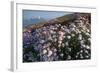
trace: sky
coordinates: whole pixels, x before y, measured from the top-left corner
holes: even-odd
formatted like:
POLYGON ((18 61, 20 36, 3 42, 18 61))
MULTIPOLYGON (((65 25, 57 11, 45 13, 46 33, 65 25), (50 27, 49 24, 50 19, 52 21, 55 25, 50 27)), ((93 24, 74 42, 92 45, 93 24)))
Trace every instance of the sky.
POLYGON ((43 11, 29 10, 23 10, 23 18, 24 20, 32 18, 42 18, 48 20, 62 16, 68 14, 72 13, 70 12, 64 12, 50 11, 43 11))

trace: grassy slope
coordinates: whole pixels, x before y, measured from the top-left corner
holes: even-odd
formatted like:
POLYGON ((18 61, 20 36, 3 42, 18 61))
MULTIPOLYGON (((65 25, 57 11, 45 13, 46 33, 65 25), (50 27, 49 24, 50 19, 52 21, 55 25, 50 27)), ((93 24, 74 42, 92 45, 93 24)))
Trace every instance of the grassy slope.
MULTIPOLYGON (((23 32, 28 30, 35 29, 45 26, 46 25, 59 23, 57 24, 61 23, 59 24, 65 23, 69 21, 71 21, 77 18, 76 15, 77 14, 72 13, 74 14, 70 14, 66 15, 53 19, 49 21, 42 22, 37 24, 33 24, 28 26, 25 28, 23 28, 23 32)), ((88 16, 90 18, 89 16, 91 15, 88 13, 80 13, 80 15, 84 16, 88 16)))

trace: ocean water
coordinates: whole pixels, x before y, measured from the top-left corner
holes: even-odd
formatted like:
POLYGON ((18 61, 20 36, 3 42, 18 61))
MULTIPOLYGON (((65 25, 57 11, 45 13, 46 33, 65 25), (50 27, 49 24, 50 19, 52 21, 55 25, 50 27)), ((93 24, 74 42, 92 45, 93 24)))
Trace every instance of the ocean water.
POLYGON ((56 11, 44 11, 30 10, 23 10, 23 17, 22 15, 23 19, 23 26, 26 26, 30 24, 35 24, 46 21, 57 18, 58 17, 64 16, 65 15, 73 13, 71 12, 64 12, 58 11, 60 12, 56 11))

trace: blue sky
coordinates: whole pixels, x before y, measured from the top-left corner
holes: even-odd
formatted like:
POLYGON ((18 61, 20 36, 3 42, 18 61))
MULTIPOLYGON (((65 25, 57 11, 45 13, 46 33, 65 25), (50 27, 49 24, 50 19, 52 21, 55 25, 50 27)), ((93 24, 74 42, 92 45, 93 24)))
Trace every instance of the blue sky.
POLYGON ((63 12, 49 11, 43 11, 29 10, 23 10, 23 18, 24 20, 32 18, 42 18, 48 20, 62 16, 68 14, 70 14, 70 12, 63 12))

